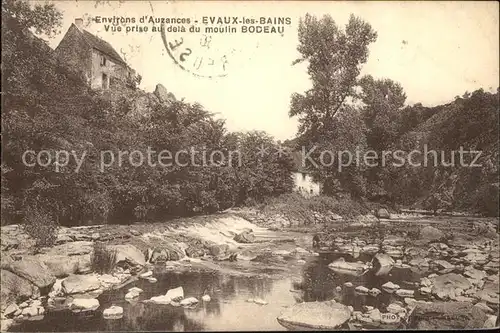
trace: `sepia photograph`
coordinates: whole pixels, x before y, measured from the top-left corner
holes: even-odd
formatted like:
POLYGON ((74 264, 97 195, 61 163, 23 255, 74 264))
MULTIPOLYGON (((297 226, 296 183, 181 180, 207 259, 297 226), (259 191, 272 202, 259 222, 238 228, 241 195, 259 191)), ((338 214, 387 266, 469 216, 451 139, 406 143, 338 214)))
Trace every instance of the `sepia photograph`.
POLYGON ((1 253, 1 332, 105 332, 449 330, 498 330, 500 294, 499 124, 500 106, 500 4, 495 1, 318 1, 2 0, 1 51, 1 253))

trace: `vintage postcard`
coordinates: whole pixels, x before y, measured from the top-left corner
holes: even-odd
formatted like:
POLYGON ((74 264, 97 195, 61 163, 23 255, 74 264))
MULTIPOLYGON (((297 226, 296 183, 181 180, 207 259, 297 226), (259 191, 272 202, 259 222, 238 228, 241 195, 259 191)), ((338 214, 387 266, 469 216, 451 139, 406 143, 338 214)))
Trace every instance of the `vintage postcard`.
POLYGON ((473 1, 203 1, 3 0, 2 7, 1 332, 37 332, 368 330, 436 330, 499 329, 499 2, 473 1))

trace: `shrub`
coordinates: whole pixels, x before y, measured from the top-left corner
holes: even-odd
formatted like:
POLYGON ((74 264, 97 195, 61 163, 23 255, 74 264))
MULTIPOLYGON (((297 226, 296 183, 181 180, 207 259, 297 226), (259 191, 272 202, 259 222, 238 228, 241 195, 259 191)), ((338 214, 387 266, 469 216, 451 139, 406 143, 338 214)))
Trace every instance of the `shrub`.
POLYGON ((35 246, 38 249, 45 246, 49 246, 53 245, 57 237, 57 231, 58 225, 54 220, 51 214, 45 210, 38 207, 29 205, 25 210, 24 215, 24 222, 23 226, 26 233, 28 234, 36 241, 35 246))
POLYGON ((116 251, 109 249, 106 245, 101 242, 95 242, 93 248, 93 252, 91 258, 91 266, 93 271, 102 274, 110 273, 112 271, 116 256, 116 251))
POLYGON ((261 208, 265 213, 274 214, 282 214, 290 219, 300 221, 304 224, 311 224, 315 222, 314 214, 317 213, 325 215, 332 213, 336 213, 346 218, 352 218, 358 215, 367 213, 368 209, 360 202, 353 199, 349 196, 343 197, 334 197, 323 195, 306 198, 297 193, 289 193, 271 199, 261 208))

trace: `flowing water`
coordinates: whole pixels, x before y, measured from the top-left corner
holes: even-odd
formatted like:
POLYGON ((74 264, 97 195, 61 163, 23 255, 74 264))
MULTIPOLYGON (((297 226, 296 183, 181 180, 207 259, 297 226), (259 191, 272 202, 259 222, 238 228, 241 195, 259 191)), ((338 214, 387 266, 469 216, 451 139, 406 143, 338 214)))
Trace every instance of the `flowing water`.
MULTIPOLYGON (((305 263, 299 264, 297 258, 289 258, 288 264, 282 260, 278 263, 289 265, 290 274, 280 277, 267 270, 261 263, 247 262, 257 272, 271 274, 272 278, 259 276, 236 276, 215 272, 187 272, 182 273, 169 271, 154 274, 158 281, 152 284, 142 279, 119 290, 108 291, 99 296, 100 308, 85 315, 73 313, 69 311, 48 312, 41 321, 26 321, 17 326, 12 326, 11 331, 178 331, 284 330, 276 319, 285 308, 299 302, 323 301, 333 299, 345 305, 350 305, 356 310, 361 310, 364 305, 382 309, 394 301, 404 301, 401 297, 382 290, 381 285, 390 281, 405 289, 416 290, 420 278, 430 273, 413 268, 394 268, 386 276, 374 276, 371 271, 361 276, 353 276, 335 273, 327 265, 341 256, 348 262, 370 262, 374 256, 363 254, 355 258, 345 254, 323 254, 319 256, 305 255, 305 263), (164 295, 168 289, 183 286, 185 297, 195 297, 200 300, 205 293, 211 296, 211 302, 200 301, 194 308, 175 307, 171 305, 161 305, 142 302, 154 296, 164 295), (102 311, 113 305, 123 306, 123 318, 111 320, 103 318, 102 311), (124 297, 130 287, 140 287, 144 291, 135 301, 127 302, 124 297), (355 287, 361 285, 369 289, 378 288, 382 291, 378 296, 360 295, 355 292, 355 287), (247 300, 257 298, 264 300, 268 303, 262 306, 247 300), (345 287, 345 282, 351 282, 353 286, 345 287)), ((273 232, 252 226, 258 239, 267 240, 263 247, 272 246, 270 241, 292 239, 291 243, 284 243, 288 250, 296 246, 307 247, 311 245, 311 235, 288 232, 273 232)), ((194 231, 200 234, 221 238, 219 228, 211 228, 199 227, 194 231)), ((236 224, 233 219, 225 224, 230 225, 236 224)), ((407 222, 403 221, 402 227, 408 228, 407 222)), ((420 299, 417 291, 414 298, 420 299)), ((364 323, 363 328, 371 328, 364 323)), ((462 224, 456 223, 457 226, 463 228, 462 224)))
MULTIPOLYGON (((340 255, 323 255, 318 257, 311 256, 304 265, 302 273, 302 282, 299 286, 289 278, 279 280, 259 277, 243 277, 227 276, 217 273, 180 273, 171 272, 156 276, 159 282, 151 283, 140 280, 122 290, 107 291, 99 297, 101 307, 90 315, 75 314, 69 311, 63 311, 48 313, 43 320, 23 323, 12 329, 18 331, 188 331, 213 330, 283 330, 276 320, 283 308, 299 301, 308 301, 334 299, 346 305, 351 305, 358 311, 364 304, 378 307, 387 305, 398 297, 384 292, 377 297, 357 295, 353 289, 342 286, 346 282, 352 282, 354 286, 363 285, 368 288, 377 287, 389 280, 404 287, 410 287, 419 280, 420 274, 407 269, 393 269, 388 277, 378 278, 368 274, 358 277, 335 274, 326 266, 340 255), (195 297, 199 299, 206 293, 212 296, 210 302, 201 302, 193 308, 174 307, 170 305, 162 305, 140 302, 155 296, 165 294, 167 290, 182 285, 186 297, 195 297), (123 306, 124 312, 122 319, 103 319, 101 311, 113 305, 123 306), (127 290, 135 285, 144 290, 138 299, 128 303, 124 297, 127 290), (269 303, 265 305, 260 305, 247 300, 259 297, 269 303)), ((366 262, 372 258, 355 258, 366 262)), ((348 262, 355 259, 344 256, 348 262)))

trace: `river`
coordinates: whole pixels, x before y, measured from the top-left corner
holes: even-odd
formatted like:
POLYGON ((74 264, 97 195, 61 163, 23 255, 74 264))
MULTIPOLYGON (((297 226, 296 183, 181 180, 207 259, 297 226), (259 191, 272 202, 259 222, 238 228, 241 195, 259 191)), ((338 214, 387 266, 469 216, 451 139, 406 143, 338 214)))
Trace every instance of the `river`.
POLYGON ((389 280, 405 286, 410 286, 420 278, 420 274, 406 270, 394 269, 389 277, 377 278, 368 274, 357 278, 336 274, 326 267, 335 257, 329 256, 311 257, 304 264, 303 275, 303 284, 297 291, 292 278, 277 279, 261 277, 228 276, 218 273, 195 272, 183 273, 167 273, 157 276, 158 280, 155 284, 140 280, 121 290, 104 292, 99 298, 101 306, 97 311, 87 315, 63 311, 48 313, 42 321, 25 322, 14 329, 18 331, 28 331, 32 332, 47 331, 158 331, 269 330, 283 330, 276 320, 284 307, 292 305, 298 301, 320 301, 333 298, 346 305, 352 305, 356 311, 361 309, 364 304, 376 307, 386 306, 395 300, 396 296, 389 294, 383 294, 376 298, 369 296, 357 295, 354 291, 355 286, 377 287, 389 280), (145 303, 141 301, 164 293, 169 289, 183 286, 186 297, 192 296, 200 299, 204 293, 211 295, 211 302, 200 302, 196 307, 187 309, 182 307, 145 303), (123 306, 124 314, 121 319, 107 320, 103 318, 101 311, 113 305, 123 306), (145 290, 138 299, 131 302, 125 301, 125 294, 129 288, 135 286, 145 290), (248 300, 258 298, 265 300, 268 304, 260 305, 248 300), (352 282, 354 287, 349 288, 343 287, 344 282, 352 282), (339 285, 342 289, 336 290, 339 285))
MULTIPOLYGON (((333 299, 342 304, 352 306, 355 311, 361 311, 365 305, 383 309, 393 302, 403 304, 403 298, 383 291, 378 296, 364 295, 355 292, 355 286, 363 286, 382 290, 381 285, 389 281, 398 284, 401 288, 418 291, 420 279, 430 274, 429 268, 423 269, 406 265, 402 268, 393 267, 389 274, 382 276, 375 276, 372 271, 360 276, 354 276, 337 273, 328 268, 328 264, 341 257, 350 262, 370 262, 374 255, 363 254, 353 257, 345 253, 315 255, 309 252, 299 260, 295 257, 285 258, 291 274, 257 274, 253 276, 245 276, 222 273, 224 271, 169 271, 155 272, 157 283, 151 283, 141 279, 120 290, 105 291, 99 298, 100 306, 98 310, 84 314, 65 311, 48 312, 41 321, 25 321, 19 325, 12 327, 11 331, 37 332, 44 331, 230 331, 234 330, 255 331, 284 330, 276 319, 285 308, 299 302, 323 301, 333 299), (185 297, 196 297, 200 302, 192 308, 175 307, 171 305, 152 304, 144 301, 154 296, 164 295, 168 289, 183 287, 185 297), (123 307, 123 316, 119 319, 104 319, 101 311, 113 305, 123 307), (126 302, 125 295, 130 287, 138 287, 144 290, 136 300, 126 302), (201 301, 201 297, 206 294, 212 299, 208 302, 201 301), (268 304, 261 305, 251 300, 262 299, 268 304)), ((282 231, 276 234, 281 238, 293 236, 297 239, 291 246, 306 246, 305 241, 310 242, 312 235, 288 233, 282 231)), ((260 234, 261 239, 272 237, 267 234, 260 234)), ((371 328, 370 323, 363 323, 363 328, 371 328)), ((417 300, 421 297, 417 291, 413 297, 417 300)), ((404 328, 404 320, 398 326, 392 328, 404 328)), ((464 272, 457 266, 456 273, 464 272)), ((343 328, 349 329, 346 323, 343 328)), ((456 255, 450 255, 447 260, 456 255)))

